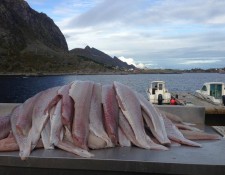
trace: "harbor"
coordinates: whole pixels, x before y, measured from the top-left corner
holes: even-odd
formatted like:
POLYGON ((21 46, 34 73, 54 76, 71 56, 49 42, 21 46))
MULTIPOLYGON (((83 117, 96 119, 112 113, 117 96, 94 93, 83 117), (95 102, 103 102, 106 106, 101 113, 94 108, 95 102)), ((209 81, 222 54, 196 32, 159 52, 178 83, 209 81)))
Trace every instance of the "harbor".
MULTIPOLYGON (((143 149, 136 147, 118 147, 89 151, 96 156, 89 158, 83 158, 59 149, 51 150, 37 149, 33 151, 27 160, 23 161, 20 158, 19 151, 5 152, 0 152, 0 169, 2 173, 7 174, 23 173, 24 174, 45 174, 54 173, 55 175, 60 174, 126 174, 173 174, 182 175, 187 174, 191 175, 204 174, 224 174, 225 170, 225 159, 221 154, 224 150, 225 141, 223 137, 221 140, 210 140, 196 141, 202 145, 201 149, 182 145, 181 147, 171 146, 168 151, 150 150, 143 149)), ((177 93, 174 89, 169 87, 167 91, 180 102, 181 105, 173 105, 169 104, 159 105, 154 105, 161 110, 172 113, 181 117, 186 122, 195 123, 198 128, 208 133, 217 134, 224 137, 224 129, 221 134, 214 128, 217 127, 220 129, 225 126, 224 106, 213 104, 194 95, 190 92, 183 92, 177 93)), ((13 93, 12 100, 17 99, 19 103, 0 103, 0 114, 4 115, 8 113, 16 106, 32 95, 28 93, 32 83, 32 87, 40 87, 34 83, 39 83, 44 78, 31 77, 33 78, 16 78, 17 89, 7 90, 13 93), (22 90, 19 88, 21 83, 22 90)), ((41 88, 45 87, 45 85, 62 85, 65 80, 69 82, 75 79, 85 79, 90 78, 91 80, 99 82, 99 78, 103 80, 103 76, 91 76, 67 77, 67 79, 54 76, 46 80, 51 83, 41 83, 41 88)), ((144 95, 146 95, 146 84, 140 84, 148 82, 136 77, 144 77, 148 79, 146 75, 137 76, 132 75, 120 76, 121 80, 125 82, 126 78, 142 82, 133 84, 134 81, 129 81, 131 87, 138 90, 144 95)), ((104 77, 104 80, 113 81, 109 78, 115 79, 115 76, 107 76, 109 80, 104 77)), ((34 90, 39 91, 44 89, 31 89, 33 94, 34 90)), ((173 83, 168 83, 166 85, 175 84, 175 80, 173 83)), ((1 97, 6 97, 6 93, 1 97)), ((182 87, 188 87, 184 85, 182 87)))

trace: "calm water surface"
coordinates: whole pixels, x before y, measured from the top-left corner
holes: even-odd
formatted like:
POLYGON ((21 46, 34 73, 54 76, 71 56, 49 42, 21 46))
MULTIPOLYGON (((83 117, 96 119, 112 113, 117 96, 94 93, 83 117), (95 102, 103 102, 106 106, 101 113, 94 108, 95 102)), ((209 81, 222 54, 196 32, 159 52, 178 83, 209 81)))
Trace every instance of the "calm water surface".
POLYGON ((127 75, 77 75, 55 76, 29 77, 15 76, 0 76, 0 103, 17 103, 24 102, 28 98, 40 91, 52 87, 62 85, 75 80, 88 80, 96 82, 103 84, 110 84, 114 81, 120 82, 129 86, 133 89, 145 95, 146 95, 146 90, 148 86, 149 82, 156 80, 162 80, 166 82, 167 87, 170 91, 193 92, 198 89, 202 87, 203 83, 213 81, 220 81, 225 82, 225 74, 209 73, 189 73, 187 74, 149 74, 127 75))

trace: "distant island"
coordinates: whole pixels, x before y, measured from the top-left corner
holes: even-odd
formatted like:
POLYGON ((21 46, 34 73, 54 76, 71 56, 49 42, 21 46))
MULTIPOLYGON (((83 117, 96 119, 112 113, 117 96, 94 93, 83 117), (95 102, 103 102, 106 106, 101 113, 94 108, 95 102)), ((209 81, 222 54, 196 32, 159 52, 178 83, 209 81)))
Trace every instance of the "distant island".
MULTIPOLYGON (((31 8, 27 2, 23 0, 1 0, 0 5, 0 75, 44 75, 67 74, 126 74, 135 73, 133 74, 142 73, 173 73, 196 72, 220 72, 216 69, 204 70, 200 69, 184 70, 162 69, 139 69, 133 65, 129 65, 125 62, 122 61, 115 56, 111 57, 98 49, 87 46, 84 48, 75 48, 71 50, 68 50, 68 46, 64 36, 53 20, 43 13, 39 13, 31 8)), ((225 71, 224 69, 219 71, 225 71)))

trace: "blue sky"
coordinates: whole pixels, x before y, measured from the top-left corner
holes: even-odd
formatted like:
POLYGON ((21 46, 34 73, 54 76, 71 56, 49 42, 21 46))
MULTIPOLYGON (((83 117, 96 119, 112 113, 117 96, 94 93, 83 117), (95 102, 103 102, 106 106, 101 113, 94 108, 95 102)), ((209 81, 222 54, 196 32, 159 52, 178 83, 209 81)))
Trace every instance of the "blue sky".
POLYGON ((37 11, 45 13, 55 21, 65 36, 70 49, 77 48, 83 48, 87 45, 94 47, 112 56, 116 56, 123 60, 140 67, 157 68, 177 68, 181 69, 200 68, 220 68, 225 67, 225 0, 122 0, 27 0, 30 6, 37 11))

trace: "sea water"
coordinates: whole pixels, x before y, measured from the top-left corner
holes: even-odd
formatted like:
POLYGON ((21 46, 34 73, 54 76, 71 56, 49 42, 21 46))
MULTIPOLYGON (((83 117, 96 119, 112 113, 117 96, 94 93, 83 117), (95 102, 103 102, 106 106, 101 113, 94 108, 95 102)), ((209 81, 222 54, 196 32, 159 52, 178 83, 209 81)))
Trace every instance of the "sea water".
POLYGON ((171 92, 195 92, 195 90, 200 89, 205 82, 209 82, 216 81, 225 82, 225 74, 211 73, 185 73, 183 74, 139 74, 117 75, 71 75, 49 76, 36 76, 31 77, 17 76, 0 76, 0 103, 21 103, 38 92, 46 89, 51 87, 63 85, 76 80, 80 80, 84 81, 87 80, 103 84, 112 84, 114 80, 129 86, 133 89, 146 96, 146 91, 151 81, 160 80, 165 81, 167 89, 171 92))

